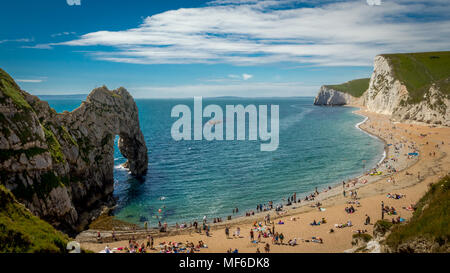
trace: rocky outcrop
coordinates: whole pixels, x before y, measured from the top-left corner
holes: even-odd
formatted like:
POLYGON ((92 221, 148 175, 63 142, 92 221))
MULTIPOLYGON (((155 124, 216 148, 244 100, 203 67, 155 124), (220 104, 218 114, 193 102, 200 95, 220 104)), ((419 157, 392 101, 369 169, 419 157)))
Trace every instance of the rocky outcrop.
POLYGON ((146 174, 148 161, 145 140, 139 126, 138 109, 131 95, 123 88, 111 91, 104 87, 94 89, 80 107, 71 112, 57 113, 45 102, 21 90, 10 76, 0 69, 0 181, 32 212, 61 230, 72 233, 82 230, 88 223, 100 213, 102 207, 114 204, 113 194, 114 140, 115 136, 120 136, 119 148, 123 156, 128 159, 126 166, 134 176, 141 177, 146 174))
POLYGON ((314 105, 327 105, 331 106, 336 105, 336 106, 345 105, 362 105, 363 103, 363 98, 358 98, 354 97, 349 94, 334 89, 327 86, 322 86, 319 91, 318 95, 316 96, 314 101, 314 105))

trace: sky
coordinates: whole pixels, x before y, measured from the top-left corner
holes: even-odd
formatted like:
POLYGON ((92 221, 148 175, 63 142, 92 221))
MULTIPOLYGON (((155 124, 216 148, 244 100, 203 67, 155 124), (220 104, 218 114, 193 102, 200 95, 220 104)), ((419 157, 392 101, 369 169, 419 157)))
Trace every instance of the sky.
POLYGON ((104 85, 111 89, 124 86, 136 98, 163 98, 205 96, 285 97, 290 96, 314 96, 321 85, 341 83, 352 79, 370 77, 373 70, 373 59, 377 54, 450 50, 450 7, 447 0, 344 0, 340 1, 292 0, 215 0, 165 1, 117 0, 15 0, 2 2, 0 41, 0 67, 13 76, 23 89, 35 95, 86 94, 96 87, 104 85))

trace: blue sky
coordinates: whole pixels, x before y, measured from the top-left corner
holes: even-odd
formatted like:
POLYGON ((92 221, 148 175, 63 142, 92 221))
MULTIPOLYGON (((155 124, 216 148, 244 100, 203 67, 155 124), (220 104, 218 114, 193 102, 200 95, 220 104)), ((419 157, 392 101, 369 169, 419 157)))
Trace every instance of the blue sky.
POLYGON ((87 94, 94 88, 105 84, 111 89, 124 86, 136 97, 190 97, 195 95, 212 96, 313 96, 322 84, 338 83, 371 75, 373 57, 380 53, 450 50, 450 8, 446 0, 412 1, 348 0, 344 1, 286 0, 275 1, 239 0, 192 1, 88 0, 58 0, 40 1, 16 0, 2 3, 0 42, 0 66, 14 77, 23 89, 33 94, 87 94))

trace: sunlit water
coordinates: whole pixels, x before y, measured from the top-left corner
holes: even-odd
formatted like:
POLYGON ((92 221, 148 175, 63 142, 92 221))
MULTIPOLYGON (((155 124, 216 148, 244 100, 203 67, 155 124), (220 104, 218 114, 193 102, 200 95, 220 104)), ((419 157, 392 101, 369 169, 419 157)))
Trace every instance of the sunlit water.
MULTIPOLYGON (((225 114, 225 105, 248 104, 263 105, 278 104, 280 111, 280 144, 275 152, 260 152, 260 141, 174 141, 170 135, 171 126, 176 119, 170 116, 172 107, 178 104, 193 106, 193 99, 137 99, 141 127, 148 147, 149 163, 148 173, 144 181, 139 181, 130 176, 127 170, 119 166, 127 160, 115 149, 115 195, 118 200, 118 209, 114 212, 118 218, 131 222, 140 223, 147 220, 154 227, 157 223, 156 216, 170 224, 186 222, 202 218, 205 214, 208 218, 231 215, 233 208, 238 207, 241 214, 250 209, 255 210, 257 204, 269 201, 280 202, 296 191, 299 198, 311 192, 317 187, 322 188, 363 173, 363 160, 367 169, 375 165, 383 155, 383 145, 381 141, 370 136, 355 127, 357 123, 363 121, 364 117, 351 113, 355 108, 341 107, 318 107, 312 105, 313 98, 216 98, 203 100, 203 106, 210 104, 220 104, 225 114)), ((43 97, 57 111, 72 110, 79 106, 83 98, 71 97, 43 97)))

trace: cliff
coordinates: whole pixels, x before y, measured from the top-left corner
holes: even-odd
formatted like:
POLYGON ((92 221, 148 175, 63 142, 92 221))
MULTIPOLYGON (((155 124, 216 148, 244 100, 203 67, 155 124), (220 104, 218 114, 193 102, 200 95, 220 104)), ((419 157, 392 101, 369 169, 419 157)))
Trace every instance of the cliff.
POLYGON ((363 105, 373 112, 390 115, 393 121, 407 122, 414 121, 440 125, 450 126, 450 52, 441 52, 414 53, 404 54, 388 54, 376 56, 374 62, 374 69, 367 90, 359 97, 348 88, 341 88, 336 96, 336 89, 329 86, 323 86, 315 100, 314 104, 327 105, 340 105, 344 104, 363 105))
POLYGON ((369 78, 365 79, 358 79, 347 82, 343 84, 335 85, 325 85, 320 88, 319 92, 314 101, 314 105, 348 105, 346 104, 355 105, 362 105, 364 102, 363 93, 367 90, 369 83, 369 78))
POLYGON ((139 126, 138 112, 136 104, 130 94, 123 88, 111 91, 104 87, 94 89, 80 107, 71 112, 56 113, 48 104, 22 90, 7 73, 0 69, 0 181, 22 203, 34 214, 61 230, 70 233, 75 233, 83 229, 91 220, 99 215, 103 207, 114 204, 113 196, 114 138, 119 135, 119 148, 123 156, 128 159, 127 166, 132 174, 138 177, 146 175, 148 161, 145 140, 139 126))

